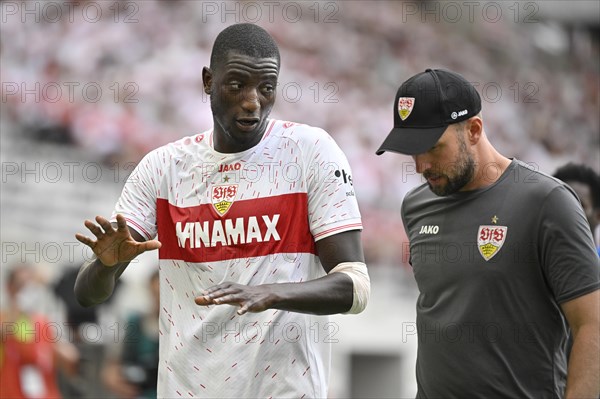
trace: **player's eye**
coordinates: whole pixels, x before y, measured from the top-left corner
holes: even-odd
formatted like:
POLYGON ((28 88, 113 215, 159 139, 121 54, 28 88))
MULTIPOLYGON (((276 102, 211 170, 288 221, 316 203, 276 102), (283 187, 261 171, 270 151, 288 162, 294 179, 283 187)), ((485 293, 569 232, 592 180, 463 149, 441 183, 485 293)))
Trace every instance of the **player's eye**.
POLYGON ((269 94, 273 93, 275 89, 273 84, 267 84, 262 86, 261 91, 264 93, 269 94))
POLYGON ((236 81, 233 81, 228 83, 228 87, 233 90, 237 90, 241 89, 242 85, 240 82, 236 81))

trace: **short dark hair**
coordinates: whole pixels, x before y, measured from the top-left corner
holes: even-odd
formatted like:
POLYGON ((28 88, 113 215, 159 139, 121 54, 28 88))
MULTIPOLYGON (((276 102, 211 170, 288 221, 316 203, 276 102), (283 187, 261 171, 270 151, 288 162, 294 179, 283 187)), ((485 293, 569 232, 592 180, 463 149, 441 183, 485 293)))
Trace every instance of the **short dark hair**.
POLYGON ((257 25, 246 23, 232 25, 221 31, 215 40, 212 51, 210 61, 210 68, 214 69, 219 66, 229 51, 234 51, 247 56, 259 58, 276 58, 278 66, 280 63, 280 55, 278 47, 274 40, 267 31, 257 25))
POLYGON ((589 186, 592 198, 593 207, 596 209, 600 208, 600 175, 589 167, 581 164, 568 163, 557 170, 553 176, 565 182, 578 182, 589 186))

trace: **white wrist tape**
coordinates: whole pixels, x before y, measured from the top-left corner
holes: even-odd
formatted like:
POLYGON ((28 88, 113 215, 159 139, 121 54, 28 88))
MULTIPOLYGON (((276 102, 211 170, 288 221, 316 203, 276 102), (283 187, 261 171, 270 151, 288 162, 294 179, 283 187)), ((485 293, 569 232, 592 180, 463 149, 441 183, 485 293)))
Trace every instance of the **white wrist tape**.
POLYGON ((366 308, 370 295, 370 280, 366 264, 361 262, 343 262, 334 267, 329 273, 329 274, 337 272, 346 274, 353 280, 353 303, 351 309, 343 314, 357 314, 361 312, 366 308))

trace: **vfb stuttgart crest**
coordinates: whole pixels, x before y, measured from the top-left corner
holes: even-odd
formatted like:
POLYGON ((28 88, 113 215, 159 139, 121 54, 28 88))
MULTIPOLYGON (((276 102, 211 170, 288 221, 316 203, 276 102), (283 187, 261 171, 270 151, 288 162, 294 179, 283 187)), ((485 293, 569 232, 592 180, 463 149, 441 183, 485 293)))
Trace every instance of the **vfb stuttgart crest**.
POLYGON ((487 261, 497 254, 505 241, 507 233, 507 226, 485 225, 480 225, 477 235, 477 240, 479 251, 483 258, 487 261))
POLYGON ((212 204, 215 209, 220 216, 222 216, 226 214, 235 200, 236 199, 238 184, 233 184, 231 185, 218 185, 212 187, 211 196, 212 204))
POLYGON ((398 112, 400 117, 403 121, 407 119, 413 109, 415 101, 415 98, 407 97, 399 97, 398 104, 398 112))

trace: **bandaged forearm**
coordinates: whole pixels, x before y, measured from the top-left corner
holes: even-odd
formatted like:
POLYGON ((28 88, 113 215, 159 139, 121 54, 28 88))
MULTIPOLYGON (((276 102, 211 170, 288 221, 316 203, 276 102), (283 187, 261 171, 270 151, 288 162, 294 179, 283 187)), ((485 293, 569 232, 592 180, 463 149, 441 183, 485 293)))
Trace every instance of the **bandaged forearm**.
POLYGON ((348 311, 343 314, 357 314, 361 312, 366 308, 370 295, 370 280, 367 268, 365 264, 361 262, 343 262, 334 267, 329 273, 343 273, 349 276, 353 282, 353 304, 349 311, 348 311))

